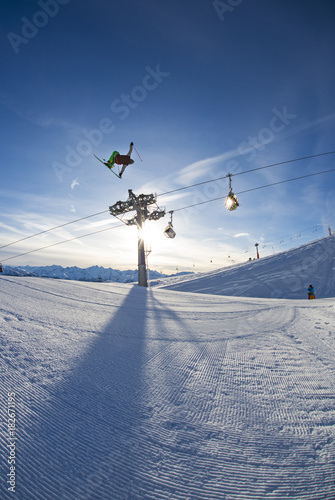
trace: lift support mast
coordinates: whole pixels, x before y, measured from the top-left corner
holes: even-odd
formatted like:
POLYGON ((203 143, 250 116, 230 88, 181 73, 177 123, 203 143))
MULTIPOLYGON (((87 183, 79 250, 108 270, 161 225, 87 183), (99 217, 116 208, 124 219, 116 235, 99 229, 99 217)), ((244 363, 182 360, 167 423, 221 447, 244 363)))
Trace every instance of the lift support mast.
POLYGON ((110 214, 117 217, 121 216, 128 212, 136 211, 136 214, 131 219, 124 221, 126 225, 137 225, 138 231, 138 286, 148 287, 145 253, 145 242, 143 236, 143 231, 145 220, 159 220, 160 218, 165 216, 165 210, 157 208, 157 210, 149 211, 148 207, 151 205, 156 204, 157 196, 153 194, 146 195, 142 194, 136 196, 130 188, 128 191, 129 196, 125 202, 119 201, 112 206, 109 207, 110 214))

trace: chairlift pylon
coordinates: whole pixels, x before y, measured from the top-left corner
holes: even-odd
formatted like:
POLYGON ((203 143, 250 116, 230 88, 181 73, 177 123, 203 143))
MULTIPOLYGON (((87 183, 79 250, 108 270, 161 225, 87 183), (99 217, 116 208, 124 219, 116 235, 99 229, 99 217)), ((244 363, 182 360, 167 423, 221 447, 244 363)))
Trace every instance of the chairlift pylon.
POLYGON ((232 174, 228 173, 229 183, 229 190, 225 203, 225 207, 230 211, 232 211, 236 209, 239 205, 238 201, 237 196, 233 193, 231 185, 231 178, 232 174))
POLYGON ((172 239, 173 238, 176 236, 176 232, 174 231, 172 221, 172 217, 173 211, 170 211, 171 218, 168 224, 164 230, 164 235, 167 237, 172 239))

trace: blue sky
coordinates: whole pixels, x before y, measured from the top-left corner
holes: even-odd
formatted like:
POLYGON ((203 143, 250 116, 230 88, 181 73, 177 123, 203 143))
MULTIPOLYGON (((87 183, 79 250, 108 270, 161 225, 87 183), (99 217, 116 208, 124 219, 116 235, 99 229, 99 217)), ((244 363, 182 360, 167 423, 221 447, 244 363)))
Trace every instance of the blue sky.
MULTIPOLYGON (((124 226, 16 258, 12 257, 61 241, 119 225, 108 213, 108 207, 119 200, 127 200, 129 188, 137 194, 162 193, 232 173, 232 187, 236 193, 294 177, 334 168, 334 154, 239 175, 235 174, 270 164, 335 150, 335 81, 334 58, 335 36, 335 7, 332 1, 267 1, 263 0, 191 1, 118 0, 114 1, 68 0, 15 1, 3 0, 1 10, 1 48, 3 67, 0 89, 2 144, 0 246, 64 223, 106 210, 105 213, 2 249, 0 259, 6 265, 100 265, 122 269, 137 267, 137 228, 124 226), (125 154, 131 140, 143 160, 133 153, 134 163, 119 180, 94 158, 93 154, 105 159, 116 149, 125 154)), ((173 221, 177 236, 169 241, 162 233, 170 217, 147 225, 150 267, 169 273, 178 270, 210 270, 254 257, 256 241, 262 257, 328 234, 328 224, 335 230, 335 172, 239 195, 240 207, 233 213, 224 208, 224 199, 184 210, 179 209, 228 194, 228 178, 157 198, 158 206, 175 211, 173 221)))

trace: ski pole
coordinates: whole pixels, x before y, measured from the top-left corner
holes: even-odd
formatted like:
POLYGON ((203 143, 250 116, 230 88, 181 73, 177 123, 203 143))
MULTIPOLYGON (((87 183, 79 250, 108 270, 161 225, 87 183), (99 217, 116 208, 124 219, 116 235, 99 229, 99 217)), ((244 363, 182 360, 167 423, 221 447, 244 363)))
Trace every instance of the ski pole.
POLYGON ((134 148, 141 161, 143 161, 138 152, 136 148, 135 149, 135 145, 134 148))

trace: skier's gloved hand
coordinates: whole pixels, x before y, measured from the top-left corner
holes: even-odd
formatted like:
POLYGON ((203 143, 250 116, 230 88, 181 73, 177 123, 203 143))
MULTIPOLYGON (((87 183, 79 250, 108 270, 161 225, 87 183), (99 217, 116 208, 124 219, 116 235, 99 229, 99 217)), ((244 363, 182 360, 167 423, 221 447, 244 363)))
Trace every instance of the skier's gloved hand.
POLYGON ((133 142, 132 143, 131 141, 130 146, 133 146, 133 142))

